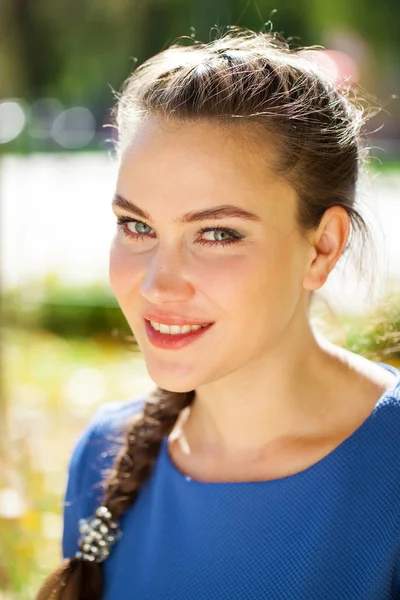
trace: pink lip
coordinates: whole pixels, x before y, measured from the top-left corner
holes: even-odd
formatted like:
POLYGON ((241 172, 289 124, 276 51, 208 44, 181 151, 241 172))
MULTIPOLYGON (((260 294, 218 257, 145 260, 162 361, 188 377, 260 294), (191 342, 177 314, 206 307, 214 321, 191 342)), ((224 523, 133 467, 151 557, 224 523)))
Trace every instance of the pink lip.
POLYGON ((147 319, 149 321, 154 321, 158 323, 169 325, 176 325, 180 326, 189 325, 202 325, 207 323, 211 323, 205 319, 201 321, 197 319, 193 318, 185 318, 173 315, 170 315, 157 312, 150 312, 142 314, 143 318, 147 319))
POLYGON ((174 335, 161 333, 153 328, 148 320, 144 318, 146 331, 149 340, 155 347, 166 349, 180 349, 190 344, 202 336, 211 328, 214 323, 209 324, 207 327, 194 331, 183 334, 174 335))

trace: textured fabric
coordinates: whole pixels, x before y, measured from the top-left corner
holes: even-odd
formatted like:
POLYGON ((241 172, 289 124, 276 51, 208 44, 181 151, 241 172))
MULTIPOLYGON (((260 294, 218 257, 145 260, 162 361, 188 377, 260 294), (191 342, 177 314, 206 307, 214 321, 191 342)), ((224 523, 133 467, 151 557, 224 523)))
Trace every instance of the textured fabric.
MULTIPOLYGON (((123 536, 113 549, 110 558, 103 563, 105 583, 104 600, 259 600, 399 600, 400 593, 400 371, 383 363, 378 364, 398 375, 397 385, 382 395, 372 413, 356 431, 326 457, 300 473, 280 479, 260 482, 210 483, 193 480, 180 472, 170 459, 165 437, 152 474, 141 489, 136 502, 122 517, 123 536)), ((71 459, 64 512, 63 557, 72 557, 77 550, 78 518, 90 516, 101 499, 101 472, 111 466, 126 419, 142 409, 144 397, 130 401, 104 404, 78 441, 71 459)))

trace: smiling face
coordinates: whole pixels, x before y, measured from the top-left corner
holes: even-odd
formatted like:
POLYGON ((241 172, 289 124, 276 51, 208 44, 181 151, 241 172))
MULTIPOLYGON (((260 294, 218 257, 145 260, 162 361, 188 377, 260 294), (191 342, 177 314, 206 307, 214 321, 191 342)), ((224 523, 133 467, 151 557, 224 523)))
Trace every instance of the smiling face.
POLYGON ((297 321, 305 321, 306 291, 303 286, 304 275, 310 260, 310 246, 297 228, 295 217, 297 202, 295 191, 265 167, 265 159, 254 158, 238 128, 225 128, 205 122, 164 122, 153 117, 139 126, 133 141, 122 156, 116 188, 116 197, 134 204, 147 214, 146 219, 114 204, 115 216, 133 219, 120 225, 112 243, 110 255, 110 281, 113 291, 139 345, 150 376, 158 386, 172 391, 183 392, 224 377, 259 359, 277 345, 283 336, 290 335, 297 321), (180 316, 204 323, 214 322, 213 326, 192 344, 178 350, 158 348, 152 345, 147 336, 143 313, 156 311, 180 316), (226 216, 183 222, 183 215, 221 206, 231 205, 253 215, 250 219, 226 216), (201 233, 203 227, 211 230, 201 233))

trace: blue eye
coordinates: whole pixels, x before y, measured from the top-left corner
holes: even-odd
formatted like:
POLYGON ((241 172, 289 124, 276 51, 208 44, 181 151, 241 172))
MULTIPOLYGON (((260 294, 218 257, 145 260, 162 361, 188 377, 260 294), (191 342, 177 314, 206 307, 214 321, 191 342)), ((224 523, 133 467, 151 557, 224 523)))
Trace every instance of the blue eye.
MULTIPOLYGON (((226 246, 240 242, 245 236, 244 236, 235 230, 225 227, 218 226, 214 227, 206 227, 199 230, 198 234, 210 232, 218 232, 227 235, 231 239, 213 240, 197 240, 197 243, 204 246, 226 246)), ((141 242, 146 237, 154 238, 154 235, 148 235, 148 232, 138 232, 140 231, 133 232, 127 228, 127 223, 134 223, 135 228, 142 226, 151 230, 151 228, 145 223, 130 217, 120 216, 117 220, 118 229, 124 237, 130 238, 141 242)))
POLYGON ((219 226, 214 227, 206 227, 199 230, 199 234, 210 232, 216 232, 221 234, 228 235, 230 239, 215 240, 198 240, 197 243, 201 245, 216 246, 214 245, 225 246, 237 243, 241 241, 245 236, 236 231, 232 229, 219 226))
POLYGON ((146 232, 136 231, 132 231, 128 229, 127 224, 130 223, 135 223, 135 229, 137 225, 146 227, 151 230, 147 224, 141 221, 128 217, 121 216, 117 218, 117 225, 118 229, 123 236, 138 240, 148 236, 147 235, 146 232))

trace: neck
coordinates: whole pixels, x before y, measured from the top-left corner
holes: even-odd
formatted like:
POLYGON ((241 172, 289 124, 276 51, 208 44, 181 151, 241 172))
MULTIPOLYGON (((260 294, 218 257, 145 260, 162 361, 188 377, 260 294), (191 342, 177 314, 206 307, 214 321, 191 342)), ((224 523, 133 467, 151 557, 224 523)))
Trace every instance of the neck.
POLYGON ((243 369, 234 371, 222 379, 205 384, 196 389, 194 402, 179 424, 180 434, 192 452, 205 452, 223 455, 255 451, 264 445, 283 436, 302 435, 317 432, 330 413, 326 392, 337 377, 344 362, 338 356, 338 348, 320 336, 315 336, 310 326, 296 340, 292 337, 250 363, 243 369))

